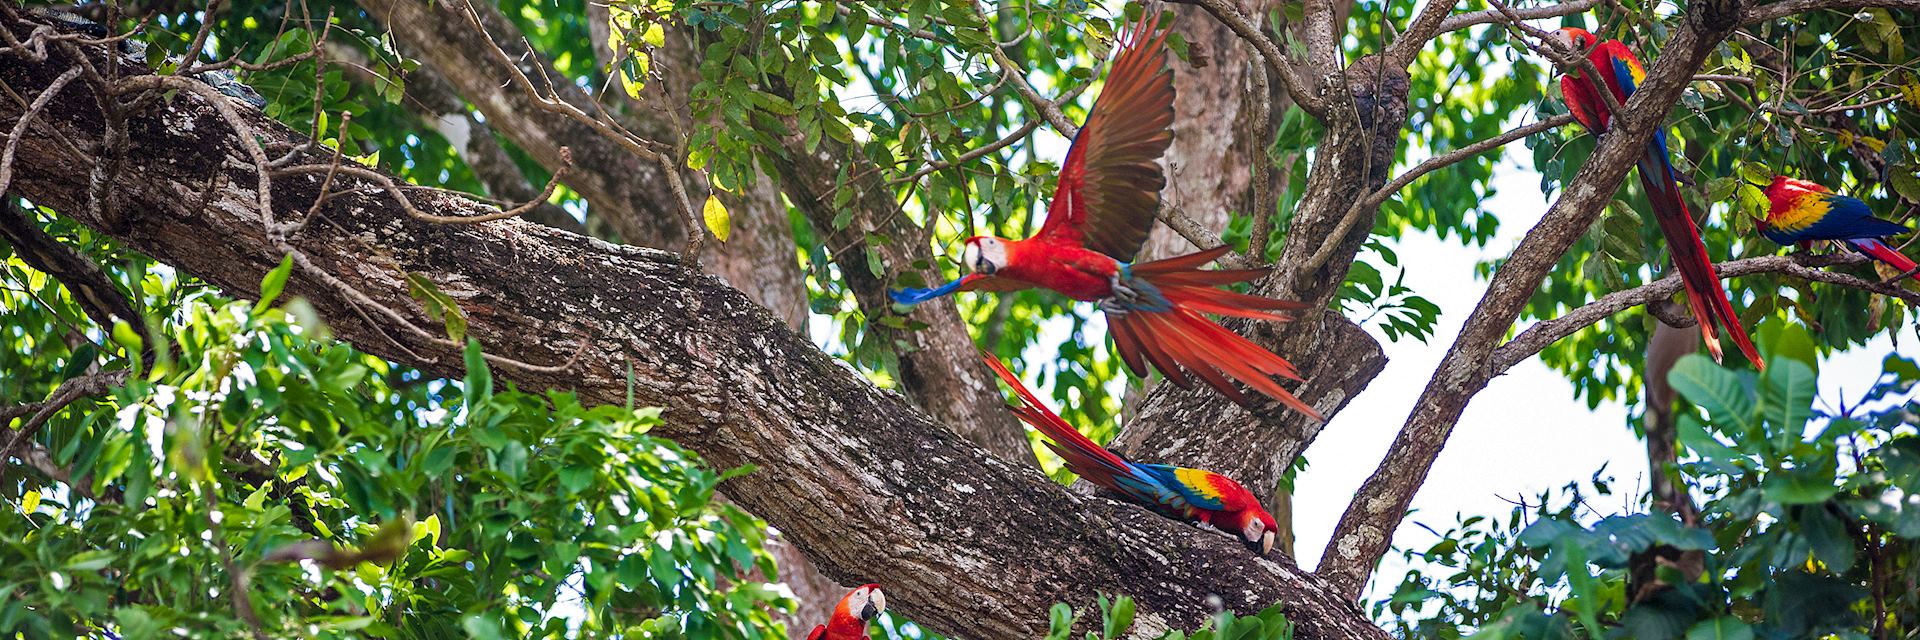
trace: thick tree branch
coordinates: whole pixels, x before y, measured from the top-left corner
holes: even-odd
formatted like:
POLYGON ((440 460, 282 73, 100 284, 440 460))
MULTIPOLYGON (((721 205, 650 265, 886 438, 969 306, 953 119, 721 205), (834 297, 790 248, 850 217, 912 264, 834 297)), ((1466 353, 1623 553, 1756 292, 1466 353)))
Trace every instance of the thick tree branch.
MULTIPOLYGON (((1497 375, 1537 353, 1548 345, 1627 309, 1666 299, 1680 291, 1683 285, 1678 275, 1674 274, 1635 288, 1612 292, 1556 318, 1536 323, 1494 350, 1491 357, 1493 373, 1497 375)), ((1819 267, 1863 264, 1871 261, 1864 256, 1852 252, 1819 256, 1801 254, 1786 256, 1766 256, 1725 262, 1715 265, 1717 274, 1723 279, 1763 273, 1779 273, 1807 280, 1854 288, 1899 298, 1911 304, 1920 304, 1920 295, 1896 285, 1869 281, 1848 274, 1824 270, 1819 267)))
MULTIPOLYGON (((1033 636, 1045 628, 1051 601, 1089 602, 1097 592, 1133 594, 1140 601, 1143 627, 1193 627, 1219 605, 1244 613, 1281 601, 1304 638, 1386 638, 1360 611, 1287 562, 1256 559, 1233 540, 1180 525, 1129 506, 1073 496, 1027 465, 1012 466, 959 439, 891 393, 877 389, 729 287, 686 267, 671 253, 608 244, 521 221, 439 226, 406 216, 389 200, 362 193, 340 197, 326 207, 328 224, 311 226, 297 241, 313 264, 375 302, 406 311, 407 321, 426 323, 396 273, 422 274, 463 303, 472 335, 501 357, 543 362, 563 360, 576 346, 568 336, 594 335, 570 371, 502 369, 496 374, 527 389, 573 389, 587 402, 621 402, 631 388, 637 403, 664 406, 666 423, 656 430, 723 466, 754 464, 759 471, 727 482, 727 494, 792 537, 830 575, 845 581, 884 578, 899 609, 933 630, 986 637, 1033 636)), ((112 231, 86 206, 88 157, 75 157, 43 139, 24 142, 18 188, 28 197, 239 296, 250 296, 280 255, 243 180, 227 180, 207 207, 195 207, 197 190, 212 173, 250 173, 241 144, 200 93, 183 92, 173 101, 133 115, 131 151, 150 162, 130 163, 116 181, 139 222, 112 231), (167 124, 195 122, 191 134, 167 124)), ((386 358, 457 376, 455 350, 434 351, 431 363, 413 358, 382 337, 389 320, 357 314, 339 291, 301 270, 288 283, 288 294, 307 296, 343 339, 386 358)), ((96 141, 103 134, 92 101, 80 96, 56 102, 47 119, 75 140, 96 141)), ((16 87, 44 87, 62 66, 10 58, 0 65, 0 80, 16 87)), ((277 179, 279 216, 304 210, 316 196, 317 177, 277 179)), ((271 145, 297 146, 303 136, 242 107, 242 116, 271 145)), ((458 197, 428 202, 443 217, 471 213, 481 207, 458 197)), ((343 189, 373 189, 375 184, 344 175, 343 189)), ((20 117, 17 107, 0 102, 0 123, 20 117)), ((115 61, 128 74, 145 72, 138 60, 115 61)), ((303 150, 293 160, 310 164, 325 158, 303 150)), ((20 34, 32 25, 6 24, 20 34)))
POLYGON ((1325 551, 1318 572, 1350 597, 1358 597, 1375 565, 1389 548, 1393 534, 1468 402, 1496 374, 1492 352, 1548 273, 1600 214, 1666 114, 1712 50, 1736 27, 1745 7, 1739 0, 1699 0, 1689 4, 1685 27, 1676 30, 1639 90, 1626 102, 1590 158, 1557 201, 1495 273, 1487 291, 1446 354, 1382 462, 1349 505, 1325 551))

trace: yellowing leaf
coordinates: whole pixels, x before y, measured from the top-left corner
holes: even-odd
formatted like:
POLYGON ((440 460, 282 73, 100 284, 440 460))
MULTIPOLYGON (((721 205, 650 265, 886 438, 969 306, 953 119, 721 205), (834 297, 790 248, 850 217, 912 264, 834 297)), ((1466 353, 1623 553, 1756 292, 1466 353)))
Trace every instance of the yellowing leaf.
POLYGON ((706 226, 719 241, 726 242, 730 236, 730 215, 727 209, 716 196, 710 194, 703 208, 703 218, 706 226))
POLYGON ((41 495, 39 491, 35 490, 29 490, 23 495, 21 506, 22 512, 28 514, 35 512, 41 500, 41 495))

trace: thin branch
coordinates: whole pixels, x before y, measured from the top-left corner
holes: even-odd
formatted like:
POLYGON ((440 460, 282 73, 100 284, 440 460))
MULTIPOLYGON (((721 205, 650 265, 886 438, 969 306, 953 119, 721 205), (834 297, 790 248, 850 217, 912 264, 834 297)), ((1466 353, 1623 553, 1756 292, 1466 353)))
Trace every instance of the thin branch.
MULTIPOLYGON (((965 164, 1006 147, 1024 138, 1037 129, 1041 121, 1029 118, 1025 123, 1000 139, 964 153, 950 160, 934 162, 909 176, 889 181, 889 186, 915 182, 931 174, 965 164)), ((1082 84, 1050 101, 1054 106, 1075 100, 1089 85, 1082 84)))
POLYGON ((1272 99, 1268 70, 1262 65, 1249 65, 1251 115, 1256 139, 1250 150, 1249 168, 1253 197, 1252 221, 1246 255, 1250 260, 1263 261, 1267 259, 1267 251, 1273 223, 1277 214, 1277 202, 1272 192, 1273 160, 1269 154, 1276 131, 1272 118, 1272 99))
POLYGON ((1079 128, 1066 118, 1059 108, 1058 104, 1043 97, 1027 80, 1019 67, 1003 49, 996 47, 989 53, 995 63, 1001 67, 1003 71, 1011 76, 1013 88, 1026 102, 1032 108, 1054 128, 1064 136, 1070 139, 1078 135, 1079 128))
POLYGON ((1394 179, 1365 198, 1357 201, 1350 207, 1334 230, 1327 237, 1327 241, 1307 260, 1303 269, 1310 272, 1324 265, 1354 224, 1364 217, 1364 212, 1379 206, 1417 179, 1431 172, 1528 136, 1572 123, 1575 118, 1570 114, 1561 114, 1485 139, 1448 153, 1430 158, 1394 179))
POLYGON ((1693 77, 1693 81, 1706 82, 1714 82, 1743 84, 1749 86, 1756 86, 1756 80, 1744 76, 1720 74, 1700 74, 1693 77))
MULTIPOLYGON (((1553 343, 1626 309, 1666 299, 1681 290, 1683 284, 1678 273, 1642 286, 1610 293, 1556 318, 1536 323, 1494 350, 1491 359, 1495 374, 1503 372, 1553 343)), ((1819 256, 1808 254, 1765 256, 1724 262, 1715 266, 1716 274, 1723 279, 1766 273, 1778 273, 1811 281, 1828 283, 1898 298, 1911 304, 1920 305, 1920 294, 1895 285, 1865 280, 1848 274, 1824 270, 1819 267, 1854 265, 1872 262, 1866 256, 1848 252, 1819 256)))
POLYGON ((1308 114, 1324 119, 1327 112, 1327 105, 1308 81, 1300 76, 1297 64, 1280 49, 1277 42, 1226 0, 1168 0, 1174 2, 1201 6, 1251 46, 1275 73, 1290 98, 1308 114))
POLYGON ((1499 0, 1486 1, 1509 20, 1504 25, 1510 30, 1519 30, 1523 35, 1518 40, 1529 49, 1549 59, 1564 76, 1577 75, 1588 80, 1607 108, 1607 113, 1618 116, 1622 113, 1620 100, 1610 90, 1599 84, 1597 79, 1603 77, 1585 52, 1573 48, 1553 37, 1550 33, 1527 24, 1517 11, 1499 0), (1537 45, 1524 36, 1529 36, 1543 43, 1537 45))
MULTIPOLYGON (((1567 2, 1535 7, 1512 9, 1511 14, 1525 20, 1560 17, 1583 12, 1603 4, 1606 0, 1571 0, 1567 2)), ((1479 11, 1455 14, 1448 17, 1440 23, 1436 35, 1468 28, 1474 26, 1512 20, 1508 15, 1497 8, 1479 11)))
POLYGON ((24 138, 29 127, 38 115, 65 86, 80 75, 81 67, 75 66, 59 76, 33 100, 26 111, 16 123, 0 155, 0 193, 5 193, 11 182, 14 159, 20 141, 24 138))
POLYGON ((1796 14, 1821 10, 1856 10, 1866 8, 1883 8, 1912 10, 1920 10, 1920 0, 1781 0, 1783 1, 1756 6, 1748 10, 1742 18, 1742 23, 1749 25, 1773 21, 1796 14))
MULTIPOLYGON (((272 169, 270 175, 322 174, 330 183, 332 174, 337 173, 376 183, 391 195, 409 216, 422 221, 443 224, 473 224, 517 217, 533 210, 551 197, 561 180, 573 167, 570 149, 563 147, 560 149, 563 163, 536 198, 517 206, 490 213, 468 216, 448 216, 427 213, 421 210, 404 194, 403 187, 381 172, 359 166, 335 162, 324 164, 308 164, 272 169)), ((405 185, 406 188, 422 188, 444 193, 444 190, 405 185)), ((326 191, 323 182, 322 195, 326 191)))
POLYGON ((1451 9, 1457 4, 1457 0, 1427 0, 1426 4, 1406 31, 1394 39, 1384 55, 1386 63, 1398 68, 1405 68, 1428 42, 1444 30, 1445 23, 1452 20, 1448 16, 1451 9))

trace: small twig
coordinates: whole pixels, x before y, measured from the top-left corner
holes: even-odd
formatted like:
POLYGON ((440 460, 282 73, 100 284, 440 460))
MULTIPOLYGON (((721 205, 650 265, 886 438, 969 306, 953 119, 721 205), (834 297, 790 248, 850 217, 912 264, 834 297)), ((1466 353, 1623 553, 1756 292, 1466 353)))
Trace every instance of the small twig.
POLYGON ((1574 121, 1572 114, 1560 114, 1490 138, 1478 141, 1451 152, 1430 158, 1392 180, 1366 197, 1355 202, 1343 215, 1341 220, 1325 241, 1303 265, 1302 272, 1311 272, 1320 268, 1329 260, 1345 236, 1369 209, 1379 206, 1417 179, 1431 172, 1531 135, 1563 126, 1574 121))
POLYGON ((989 53, 993 60, 1007 73, 1012 77, 1013 88, 1039 115, 1064 136, 1070 139, 1077 135, 1079 128, 1064 116, 1056 102, 1044 98, 1026 79, 1016 63, 1002 50, 996 47, 989 53))
POLYGON ((1574 75, 1577 69, 1579 77, 1586 79, 1595 93, 1599 94, 1612 117, 1621 116, 1620 102, 1610 89, 1600 84, 1601 75, 1585 52, 1563 44, 1550 33, 1527 24, 1517 12, 1500 0, 1486 1, 1509 20, 1505 25, 1508 29, 1521 31, 1524 35, 1518 38, 1524 46, 1547 58, 1565 75, 1574 75), (1544 48, 1531 42, 1525 36, 1531 36, 1544 44, 1544 48))
POLYGON ((329 168, 318 190, 318 194, 304 217, 297 222, 291 224, 285 235, 296 236, 302 232, 309 223, 319 215, 322 206, 329 198, 329 192, 338 168, 341 164, 344 149, 349 143, 348 138, 351 112, 343 112, 329 168))
POLYGON ((38 115, 65 86, 80 75, 81 67, 75 66, 54 79, 34 100, 16 123, 0 155, 0 193, 5 193, 11 182, 13 164, 18 145, 25 136, 28 128, 38 115))
POLYGON ((1308 114, 1324 119, 1327 113, 1326 103, 1307 80, 1299 76, 1298 65, 1280 49, 1274 38, 1270 37, 1238 10, 1224 0, 1167 0, 1171 2, 1198 5, 1206 10, 1242 39, 1253 46, 1260 56, 1277 75, 1282 86, 1290 98, 1308 114))
MULTIPOLYGON (((1023 139, 1037 129, 1041 121, 1036 119, 1028 119, 1027 122, 1000 139, 964 153, 948 161, 937 161, 908 176, 889 181, 889 186, 913 182, 937 172, 959 166, 995 152, 1023 139)), ((1077 98, 1088 86, 1083 84, 1078 86, 1049 102, 1055 105, 1063 104, 1077 98)))
POLYGON ((1754 79, 1742 76, 1721 74, 1700 74, 1693 77, 1693 81, 1710 82, 1733 83, 1743 84, 1749 86, 1755 86, 1756 82, 1754 79))
POLYGON ((1273 159, 1269 156, 1276 130, 1272 117, 1272 101, 1268 71, 1263 65, 1248 65, 1252 111, 1251 118, 1256 127, 1254 144, 1251 149, 1250 178, 1254 202, 1247 254, 1250 260, 1263 261, 1267 259, 1267 251, 1274 219, 1277 215, 1277 203, 1272 192, 1273 159))
POLYGON ((1441 22, 1436 34, 1455 31, 1479 25, 1511 20, 1511 16, 1517 16, 1522 19, 1536 19, 1558 17, 1580 13, 1602 4, 1606 0, 1572 0, 1567 2, 1536 7, 1514 9, 1509 12, 1492 9, 1452 15, 1441 22))
POLYGON ((473 224, 515 217, 525 214, 550 198, 561 180, 572 167, 570 148, 562 147, 561 151, 562 165, 554 174, 538 197, 519 206, 490 213, 468 216, 451 216, 431 214, 421 210, 404 194, 403 188, 425 188, 399 185, 385 174, 375 170, 355 165, 338 163, 297 165, 274 170, 270 173, 274 175, 327 174, 338 173, 374 183, 391 195, 409 217, 425 222, 444 224, 473 224))

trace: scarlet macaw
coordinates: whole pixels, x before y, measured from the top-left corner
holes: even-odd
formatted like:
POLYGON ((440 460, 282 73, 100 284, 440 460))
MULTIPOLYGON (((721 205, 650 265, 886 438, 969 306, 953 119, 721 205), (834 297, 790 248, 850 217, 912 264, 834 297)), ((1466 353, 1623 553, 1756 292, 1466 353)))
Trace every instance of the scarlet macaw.
POLYGON ((807 640, 864 640, 868 638, 867 623, 885 610, 885 597, 878 584, 868 584, 851 590, 837 605, 827 624, 816 626, 807 636, 807 640))
POLYGON ((1159 14, 1151 9, 1125 35, 1104 89, 1070 149, 1044 226, 1033 237, 1022 240, 977 236, 966 239, 962 260, 972 273, 936 288, 891 291, 894 302, 909 306, 958 291, 1011 291, 1039 285, 1082 301, 1096 301, 1105 313, 1118 353, 1136 375, 1145 375, 1148 361, 1182 388, 1192 384, 1184 368, 1235 400, 1246 401, 1227 375, 1318 420, 1322 416, 1269 377, 1277 375, 1299 380, 1298 370, 1285 360, 1208 319, 1202 313, 1271 320, 1287 320, 1273 311, 1302 309, 1306 305, 1221 290, 1216 286, 1248 281, 1265 274, 1265 269, 1204 271, 1199 268, 1226 253, 1227 246, 1143 264, 1131 264, 1152 227, 1165 179, 1158 162, 1171 142, 1174 93, 1171 71, 1166 68, 1165 32, 1156 36, 1159 14))
POLYGON ((1906 233, 1911 230, 1898 223, 1874 217, 1865 203, 1855 198, 1837 194, 1822 185, 1776 175, 1764 192, 1771 204, 1766 219, 1758 223, 1761 234, 1781 245, 1806 244, 1823 240, 1841 242, 1918 280, 1920 273, 1916 273, 1916 263, 1879 238, 1906 233))
MULTIPOLYGON (((1758 369, 1765 366, 1734 310, 1714 270, 1696 226, 1685 205, 1678 184, 1678 174, 1671 164, 1665 127, 1658 129, 1638 165, 1638 178, 1653 207, 1656 220, 1687 291, 1688 302, 1702 332, 1709 351, 1717 362, 1723 358, 1715 324, 1724 326, 1739 349, 1758 369)), ((1611 115, 1599 92, 1602 84, 1623 104, 1645 78, 1645 70, 1633 53, 1620 40, 1599 41, 1594 34, 1576 27, 1559 28, 1556 35, 1562 43, 1586 53, 1600 75, 1598 84, 1572 74, 1562 78, 1561 89, 1568 108, 1582 125, 1599 135, 1607 130, 1611 115)))
POLYGON ((1261 556, 1272 551, 1277 528, 1275 520, 1243 485, 1223 475, 1204 470, 1160 464, 1133 463, 1090 440, 1042 404, 995 356, 982 352, 987 363, 1014 391, 1022 404, 1009 409, 1049 439, 1046 446, 1062 458, 1070 470, 1098 486, 1165 517, 1217 530, 1238 538, 1261 556))

